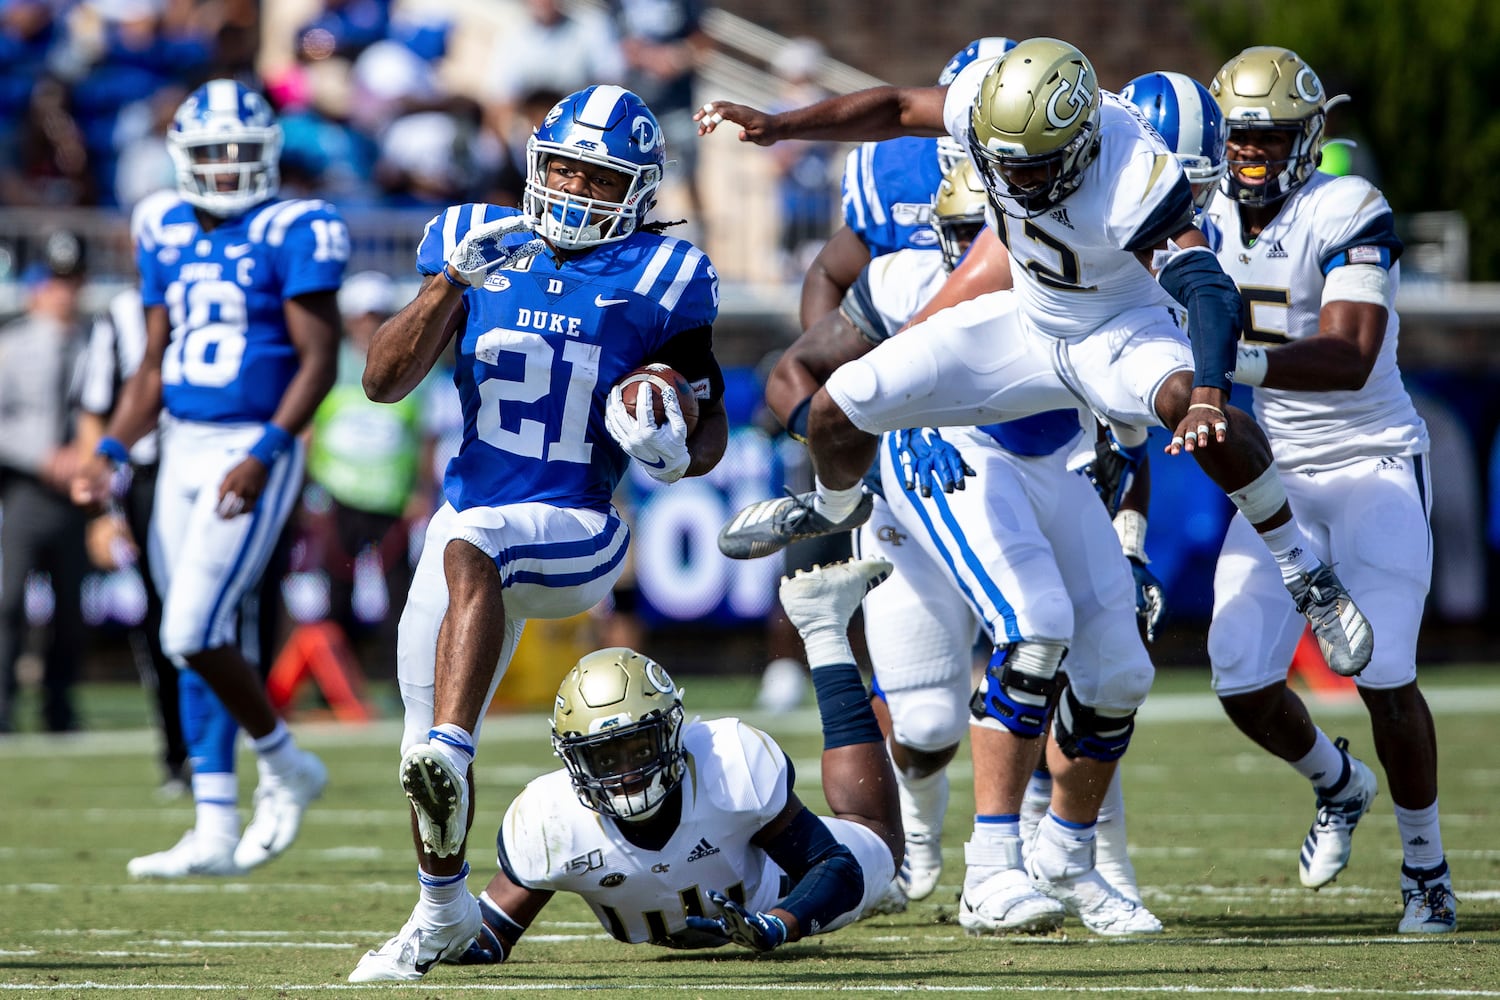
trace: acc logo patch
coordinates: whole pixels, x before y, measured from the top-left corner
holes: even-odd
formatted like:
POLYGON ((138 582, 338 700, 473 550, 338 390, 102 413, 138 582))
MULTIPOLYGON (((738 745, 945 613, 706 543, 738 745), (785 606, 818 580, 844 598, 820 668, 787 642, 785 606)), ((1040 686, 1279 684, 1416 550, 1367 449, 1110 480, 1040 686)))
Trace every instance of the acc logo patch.
POLYGON ((600 879, 598 884, 602 887, 607 888, 617 887, 625 882, 627 877, 624 873, 614 872, 604 876, 600 879))

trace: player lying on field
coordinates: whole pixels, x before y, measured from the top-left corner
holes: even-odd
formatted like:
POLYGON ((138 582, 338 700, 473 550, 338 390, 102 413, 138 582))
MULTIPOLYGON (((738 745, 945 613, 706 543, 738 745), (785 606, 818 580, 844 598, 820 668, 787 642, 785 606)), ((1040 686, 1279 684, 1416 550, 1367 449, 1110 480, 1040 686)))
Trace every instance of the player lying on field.
POLYGON ((620 941, 683 948, 717 947, 730 942, 762 952, 806 936, 835 930, 880 907, 900 860, 903 844, 894 776, 846 636, 846 624, 868 589, 885 578, 891 565, 881 560, 858 560, 822 567, 782 580, 781 601, 807 647, 824 733, 823 790, 834 817, 817 817, 796 796, 790 760, 770 736, 734 718, 684 722, 681 694, 660 664, 625 647, 597 651, 581 659, 558 689, 552 742, 565 767, 534 780, 512 801, 498 835, 498 871, 481 897, 485 925, 460 962, 501 963, 557 891, 574 892, 584 899, 610 934, 620 941))

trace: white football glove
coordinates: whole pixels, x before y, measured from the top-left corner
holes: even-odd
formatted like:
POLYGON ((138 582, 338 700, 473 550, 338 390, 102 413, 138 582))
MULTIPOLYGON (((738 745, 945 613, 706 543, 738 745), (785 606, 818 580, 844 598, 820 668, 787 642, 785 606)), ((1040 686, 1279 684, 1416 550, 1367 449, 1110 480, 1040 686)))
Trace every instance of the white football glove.
POLYGON ((490 271, 530 258, 545 249, 545 244, 539 239, 507 246, 502 245, 504 238, 517 231, 532 232, 533 221, 521 213, 492 222, 483 224, 470 230, 448 256, 446 263, 459 277, 461 281, 473 287, 481 287, 490 271))
POLYGON ((606 429, 625 452, 642 464, 653 478, 665 483, 675 482, 683 476, 692 460, 687 445, 687 428, 675 390, 646 382, 641 385, 636 398, 636 415, 632 417, 624 405, 622 386, 616 385, 611 391, 605 413, 606 429), (661 393, 667 422, 659 427, 655 421, 651 396, 652 391, 661 393))

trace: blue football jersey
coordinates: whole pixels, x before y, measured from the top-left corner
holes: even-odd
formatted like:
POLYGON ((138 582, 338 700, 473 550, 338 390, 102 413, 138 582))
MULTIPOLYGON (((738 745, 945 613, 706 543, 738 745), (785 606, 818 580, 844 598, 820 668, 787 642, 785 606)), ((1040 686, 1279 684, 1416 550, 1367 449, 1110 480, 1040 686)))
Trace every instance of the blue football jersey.
POLYGON ((167 412, 183 420, 224 423, 263 422, 271 419, 300 362, 286 330, 283 302, 298 295, 338 289, 349 254, 348 231, 334 208, 321 200, 270 201, 204 232, 191 205, 182 200, 166 200, 159 213, 144 221, 136 250, 144 306, 166 306, 172 334, 162 363, 163 405, 167 412))
POLYGON ((866 142, 848 154, 842 184, 843 222, 861 237, 873 258, 907 248, 935 249, 938 240, 929 223, 932 199, 943 178, 935 138, 902 137, 878 142, 866 142))
MULTIPOLYGON (((455 345, 455 380, 463 411, 463 438, 458 455, 446 467, 445 498, 457 509, 532 501, 605 510, 629 460, 605 429, 604 412, 610 389, 632 369, 670 354, 672 340, 690 331, 707 331, 718 316, 718 277, 706 254, 686 241, 639 230, 627 238, 560 261, 545 250, 491 273, 482 287, 465 290, 462 307, 467 312, 455 345)), ((449 254, 470 228, 517 213, 515 209, 472 203, 450 208, 429 223, 417 252, 417 270, 426 276, 441 271, 449 254)), ((677 367, 706 399, 709 373, 684 370, 677 367)), ((522 231, 507 238, 507 243, 522 243, 535 237, 522 231)))

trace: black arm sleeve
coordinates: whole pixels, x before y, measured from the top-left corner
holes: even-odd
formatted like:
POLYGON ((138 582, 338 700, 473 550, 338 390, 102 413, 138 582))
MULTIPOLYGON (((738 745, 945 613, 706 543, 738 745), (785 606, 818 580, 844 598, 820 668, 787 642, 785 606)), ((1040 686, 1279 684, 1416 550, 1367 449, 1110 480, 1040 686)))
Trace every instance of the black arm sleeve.
POLYGON ((779 906, 796 917, 804 935, 813 934, 839 916, 860 905, 865 891, 864 875, 852 852, 837 841, 821 819, 804 807, 786 828, 765 846, 767 853, 793 880, 793 888, 779 906))
POLYGON ((718 400, 723 399, 725 384, 721 368, 713 352, 712 327, 704 326, 675 335, 648 359, 646 363, 660 363, 668 365, 681 374, 701 392, 700 386, 706 383, 708 388, 707 400, 718 400))

